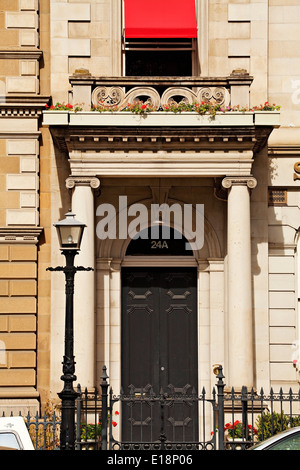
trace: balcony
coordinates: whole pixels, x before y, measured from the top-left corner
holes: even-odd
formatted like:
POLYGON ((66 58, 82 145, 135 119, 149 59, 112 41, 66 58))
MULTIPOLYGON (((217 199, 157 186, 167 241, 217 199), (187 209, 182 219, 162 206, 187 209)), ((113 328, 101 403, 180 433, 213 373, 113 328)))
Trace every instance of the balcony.
POLYGON ((54 111, 44 112, 44 125, 97 126, 139 126, 143 127, 156 126, 181 126, 185 127, 196 126, 239 126, 264 125, 279 126, 279 113, 248 112, 232 111, 238 107, 242 109, 249 109, 249 95, 252 78, 244 71, 235 71, 228 77, 207 78, 183 77, 170 78, 166 77, 93 77, 85 70, 76 72, 70 79, 73 91, 73 104, 81 108, 77 113, 66 111, 54 111), (161 112, 167 109, 172 109, 181 103, 188 105, 196 104, 200 105, 202 102, 209 103, 214 107, 219 106, 222 110, 231 109, 230 113, 219 112, 213 115, 209 113, 204 114, 195 112, 191 113, 161 112), (133 103, 139 101, 151 106, 151 113, 135 113, 126 111, 133 103), (98 112, 100 107, 103 112, 98 112))
POLYGON ((236 71, 226 78, 164 77, 95 77, 83 71, 70 77, 73 93, 73 104, 83 109, 77 112, 73 110, 43 111, 43 124, 49 126, 55 145, 67 155, 72 175, 95 175, 162 176, 169 175, 193 176, 244 175, 251 174, 252 164, 256 154, 264 147, 273 128, 279 126, 280 114, 276 111, 249 111, 249 95, 252 78, 243 71, 236 71), (151 107, 151 112, 127 111, 128 107, 138 101, 151 107), (200 107, 202 102, 211 104, 210 112, 200 113, 194 108, 195 104, 200 107), (182 104, 186 105, 186 110, 193 106, 193 111, 173 112, 182 104), (212 112, 218 106, 219 112, 212 112))

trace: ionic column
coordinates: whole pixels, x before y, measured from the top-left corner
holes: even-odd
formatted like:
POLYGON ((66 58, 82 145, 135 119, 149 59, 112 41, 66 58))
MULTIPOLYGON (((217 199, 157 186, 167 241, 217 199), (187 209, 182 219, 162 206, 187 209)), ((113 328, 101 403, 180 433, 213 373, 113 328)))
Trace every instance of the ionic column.
POLYGON ((253 325, 252 302, 251 261, 251 239, 250 206, 250 190, 256 187, 257 181, 252 177, 226 177, 221 184, 228 190, 227 248, 228 262, 228 363, 229 369, 227 374, 228 378, 227 384, 236 388, 243 386, 252 387, 254 378, 253 369, 253 325))
POLYGON ((73 189, 72 200, 72 210, 75 214, 77 220, 86 224, 79 254, 75 258, 75 266, 93 267, 94 271, 84 272, 78 272, 75 277, 74 298, 74 352, 76 364, 75 367, 75 373, 77 377, 77 381, 82 387, 93 388, 95 385, 95 221, 94 190, 100 187, 100 182, 97 178, 91 177, 69 177, 66 182, 67 188, 73 189))

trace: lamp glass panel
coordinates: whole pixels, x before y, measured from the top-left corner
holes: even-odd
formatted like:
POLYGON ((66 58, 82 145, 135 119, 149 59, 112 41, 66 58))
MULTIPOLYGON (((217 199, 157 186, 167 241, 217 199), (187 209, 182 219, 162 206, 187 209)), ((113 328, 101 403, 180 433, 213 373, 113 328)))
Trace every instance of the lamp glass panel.
POLYGON ((61 226, 57 228, 58 230, 59 237, 61 246, 61 248, 70 249, 79 249, 82 235, 83 227, 81 226, 61 226))

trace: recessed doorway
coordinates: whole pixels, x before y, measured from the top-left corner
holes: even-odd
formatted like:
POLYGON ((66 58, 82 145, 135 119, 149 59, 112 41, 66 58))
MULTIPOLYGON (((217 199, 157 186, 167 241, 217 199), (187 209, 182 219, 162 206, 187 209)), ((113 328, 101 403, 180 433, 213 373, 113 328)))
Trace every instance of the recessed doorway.
MULTIPOLYGON (((122 268, 122 317, 121 378, 122 388, 125 394, 131 394, 138 397, 149 392, 158 394, 162 391, 166 393, 175 393, 182 396, 182 403, 168 409, 165 419, 167 439, 183 441, 195 440, 195 431, 198 427, 198 412, 184 398, 198 391, 198 347, 197 324, 197 268, 189 266, 174 266, 174 255, 172 251, 172 266, 155 266, 147 267, 147 263, 152 257, 145 255, 143 267, 130 266, 122 268)), ((160 435, 160 406, 147 406, 147 399, 143 408, 143 416, 140 416, 140 404, 133 407, 123 406, 122 433, 122 441, 139 440, 142 432, 143 440, 148 441, 160 435), (136 422, 136 427, 132 426, 132 422, 136 422), (136 436, 131 434, 136 430, 136 436)), ((151 240, 138 241, 136 248, 130 247, 127 252, 133 257, 134 251, 140 259, 142 252, 141 245, 145 242, 144 247, 146 254, 151 247, 151 240)), ((182 262, 183 254, 177 244, 177 252, 182 262)))

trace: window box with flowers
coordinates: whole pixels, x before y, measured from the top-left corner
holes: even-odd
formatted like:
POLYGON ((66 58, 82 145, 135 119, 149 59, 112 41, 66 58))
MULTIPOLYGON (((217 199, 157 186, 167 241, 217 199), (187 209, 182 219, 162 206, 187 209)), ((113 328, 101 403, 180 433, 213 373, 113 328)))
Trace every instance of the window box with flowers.
POLYGON ((59 102, 54 105, 48 106, 47 104, 45 107, 46 109, 43 114, 43 124, 48 125, 67 125, 69 122, 69 118, 70 112, 77 112, 83 109, 79 106, 74 106, 69 103, 65 104, 66 103, 59 103, 59 102))
POLYGON ((246 434, 246 430, 241 421, 237 420, 233 423, 227 423, 224 428, 226 440, 228 443, 227 448, 235 450, 244 450, 246 447, 246 442, 250 442, 252 443, 257 435, 257 430, 251 425, 247 425, 247 437, 246 434))
POLYGON ((79 105, 73 106, 69 104, 58 103, 47 108, 43 113, 43 123, 46 125, 64 125, 68 124, 76 126, 80 126, 84 125, 91 126, 181 126, 242 126, 267 125, 278 127, 280 114, 279 115, 280 106, 275 105, 271 105, 267 102, 263 105, 257 106, 252 108, 234 107, 223 107, 219 105, 212 105, 207 102, 189 104, 183 103, 165 106, 161 109, 157 110, 149 104, 141 101, 135 101, 122 108, 105 106, 104 104, 92 107, 90 111, 83 111, 79 105))

